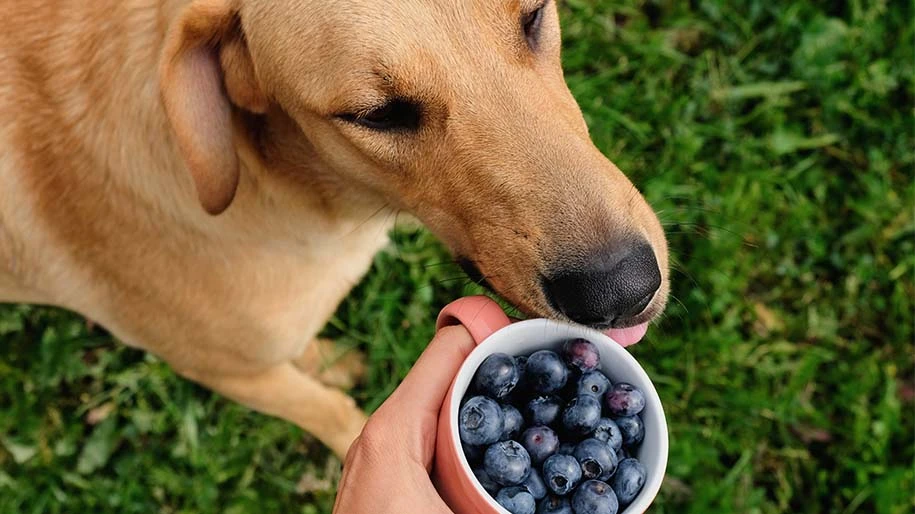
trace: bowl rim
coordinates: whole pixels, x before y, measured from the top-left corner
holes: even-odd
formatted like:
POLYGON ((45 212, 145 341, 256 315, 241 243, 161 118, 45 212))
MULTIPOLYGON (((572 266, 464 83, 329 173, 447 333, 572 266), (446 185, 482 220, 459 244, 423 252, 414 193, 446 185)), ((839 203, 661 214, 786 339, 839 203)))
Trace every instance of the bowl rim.
POLYGON ((564 340, 581 337, 599 344, 600 352, 609 349, 613 357, 620 360, 628 368, 641 378, 642 382, 650 386, 646 388, 642 388, 646 398, 646 407, 651 404, 658 412, 656 427, 660 436, 657 445, 656 464, 660 471, 649 476, 638 498, 618 514, 633 514, 645 512, 657 495, 666 473, 669 450, 669 433, 663 406, 653 383, 637 360, 622 346, 606 334, 584 326, 541 318, 536 318, 513 323, 496 331, 480 342, 465 359, 454 378, 452 395, 449 402, 447 418, 451 428, 449 432, 452 446, 460 464, 475 489, 495 511, 501 514, 511 514, 489 495, 475 477, 464 453, 457 426, 457 421, 460 403, 482 358, 494 352, 489 348, 494 340, 510 337, 512 333, 541 326, 545 335, 554 329, 558 335, 562 331, 564 340), (471 370, 471 363, 478 361, 471 370), (465 383, 459 388, 459 381, 465 383))

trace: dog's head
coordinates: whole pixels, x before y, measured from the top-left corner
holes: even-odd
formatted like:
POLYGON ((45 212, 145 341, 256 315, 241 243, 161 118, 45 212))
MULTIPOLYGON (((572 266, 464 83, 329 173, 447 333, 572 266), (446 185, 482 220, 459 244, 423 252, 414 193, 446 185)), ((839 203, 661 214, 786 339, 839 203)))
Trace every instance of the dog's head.
MULTIPOLYGON (((204 208, 215 215, 231 204, 239 178, 238 144, 253 148, 264 170, 294 175, 296 170, 320 170, 415 215, 448 244, 469 270, 522 310, 532 314, 575 321, 600 328, 641 326, 662 311, 668 292, 666 241, 657 217, 630 181, 592 145, 583 117, 565 83, 560 63, 560 33, 555 0, 352 0, 337 2, 306 0, 193 0, 171 25, 162 62, 162 90, 166 110, 204 208)), ((314 180, 289 180, 290 187, 314 188, 314 180)))

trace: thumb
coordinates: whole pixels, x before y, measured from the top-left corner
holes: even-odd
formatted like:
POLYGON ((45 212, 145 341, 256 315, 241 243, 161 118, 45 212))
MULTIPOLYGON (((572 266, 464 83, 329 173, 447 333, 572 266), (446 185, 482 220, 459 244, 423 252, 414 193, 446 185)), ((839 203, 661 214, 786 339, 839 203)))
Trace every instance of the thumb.
POLYGON ((430 414, 437 416, 449 388, 462 363, 476 346, 469 332, 461 324, 440 329, 403 381, 387 402, 402 415, 408 412, 418 414, 430 414))

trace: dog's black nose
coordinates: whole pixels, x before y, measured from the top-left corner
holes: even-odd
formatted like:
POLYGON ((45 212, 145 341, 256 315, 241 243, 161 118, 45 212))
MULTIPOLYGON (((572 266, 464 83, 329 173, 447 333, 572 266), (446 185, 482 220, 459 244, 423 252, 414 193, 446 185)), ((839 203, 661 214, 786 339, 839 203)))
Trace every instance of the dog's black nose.
POLYGON ((609 326, 616 320, 637 315, 645 309, 661 285, 661 273, 654 253, 650 245, 642 240, 635 243, 626 243, 611 245, 589 257, 587 264, 570 269, 560 270, 543 280, 543 289, 553 307, 575 322, 587 325, 604 327, 609 326))

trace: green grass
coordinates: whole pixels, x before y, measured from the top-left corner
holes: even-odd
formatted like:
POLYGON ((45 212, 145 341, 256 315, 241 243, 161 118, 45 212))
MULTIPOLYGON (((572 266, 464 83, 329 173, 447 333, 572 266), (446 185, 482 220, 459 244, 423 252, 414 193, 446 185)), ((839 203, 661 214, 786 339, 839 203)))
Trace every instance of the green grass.
MULTIPOLYGON (((566 75, 591 127, 594 140, 642 188, 665 222, 674 258, 673 299, 665 317, 633 351, 656 382, 672 429, 669 474, 653 513, 909 513, 913 508, 915 443, 913 345, 915 254, 913 95, 913 12, 911 2, 864 1, 830 2, 567 0, 563 7, 566 75)), ((79 316, 49 309, 9 305, 0 309, 0 513, 114 512, 193 513, 330 512, 339 464, 295 427, 249 412, 175 376, 161 361, 113 343, 102 331, 88 331, 79 316)), ((373 271, 342 305, 326 333, 368 352, 372 367, 366 384, 355 393, 368 410, 378 406, 402 378, 431 335, 434 313, 451 298, 474 292, 432 237, 423 232, 399 232, 390 250, 377 256, 373 271)))

